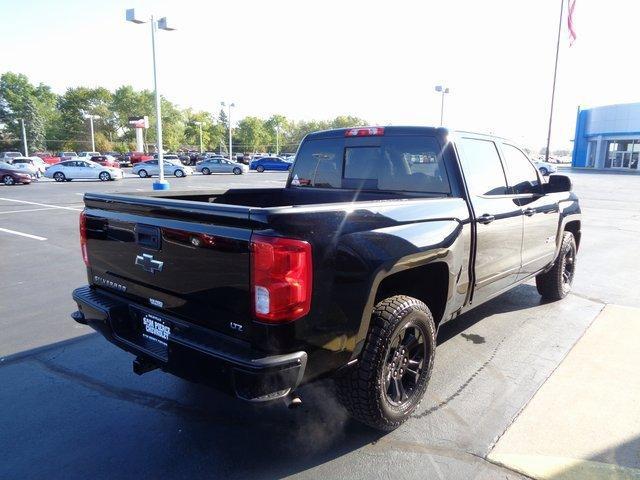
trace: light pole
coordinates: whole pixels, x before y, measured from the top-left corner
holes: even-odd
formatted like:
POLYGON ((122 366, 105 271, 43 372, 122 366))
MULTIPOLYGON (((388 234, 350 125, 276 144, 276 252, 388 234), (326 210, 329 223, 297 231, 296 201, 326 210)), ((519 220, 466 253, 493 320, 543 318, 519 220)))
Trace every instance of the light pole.
POLYGON ((276 132, 276 156, 280 155, 279 154, 279 136, 280 126, 277 122, 275 126, 276 132))
POLYGON ((223 107, 228 106, 228 118, 229 140, 229 160, 231 160, 232 154, 232 130, 231 111, 231 107, 235 107, 235 103, 231 103, 227 104, 225 102, 221 102, 221 106, 223 107))
POLYGON ((25 156, 29 157, 27 140, 26 134, 26 131, 25 126, 24 119, 21 119, 21 124, 22 132, 24 147, 24 152, 25 156))
POLYGON ((450 93, 450 89, 449 88, 444 86, 439 85, 435 87, 435 91, 441 93, 441 103, 440 122, 440 126, 444 125, 443 124, 444 102, 445 94, 449 94, 450 93))
MULTIPOLYGON (((159 174, 159 180, 153 183, 153 190, 169 190, 169 183, 164 180, 164 169, 162 131, 161 108, 161 101, 158 86, 157 61, 156 54, 156 40, 155 38, 157 29, 171 31, 175 29, 168 26, 166 16, 156 20, 153 15, 150 17, 152 45, 153 71, 155 96, 156 116, 157 138, 156 149, 158 154, 159 174)), ((135 9, 126 9, 126 20, 138 24, 146 22, 135 17, 135 9)))
POLYGON ((95 147, 94 126, 94 119, 98 119, 101 118, 97 115, 89 115, 89 114, 84 117, 90 120, 90 130, 91 136, 92 152, 95 152, 95 147))
POLYGON ((194 124, 199 126, 199 139, 200 153, 203 153, 203 147, 202 130, 202 126, 203 122, 197 121, 195 121, 194 124))

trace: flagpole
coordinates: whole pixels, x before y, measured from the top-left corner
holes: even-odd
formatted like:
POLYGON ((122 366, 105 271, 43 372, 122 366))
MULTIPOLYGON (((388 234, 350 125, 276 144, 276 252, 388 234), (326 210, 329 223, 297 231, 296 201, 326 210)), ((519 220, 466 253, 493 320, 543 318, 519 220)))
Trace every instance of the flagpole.
POLYGON ((561 0, 561 4, 559 21, 558 28, 556 51, 554 71, 552 91, 549 118, 548 132, 547 139, 545 157, 545 162, 549 162, 549 155, 550 143, 552 124, 554 104, 557 73, 558 61, 559 53, 560 41, 562 26, 563 10, 564 4, 564 0, 561 0))

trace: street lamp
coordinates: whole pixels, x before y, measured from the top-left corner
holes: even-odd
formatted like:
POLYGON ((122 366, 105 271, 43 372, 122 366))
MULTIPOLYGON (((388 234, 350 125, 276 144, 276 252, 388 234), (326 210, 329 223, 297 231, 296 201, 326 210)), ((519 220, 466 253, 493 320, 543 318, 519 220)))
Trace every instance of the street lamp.
POLYGON ((91 136, 92 152, 95 152, 95 148, 94 127, 94 119, 98 119, 101 118, 97 115, 92 115, 88 114, 84 116, 86 117, 85 118, 90 120, 90 130, 91 136))
POLYGON ((232 158, 232 130, 231 111, 231 107, 235 107, 235 103, 231 103, 227 104, 225 102, 221 102, 221 106, 223 107, 228 106, 228 118, 229 140, 229 160, 233 159, 232 158))
MULTIPOLYGON (((164 180, 164 169, 162 131, 161 108, 161 103, 158 86, 157 62, 156 53, 156 41, 155 36, 158 29, 169 31, 176 30, 168 26, 166 16, 156 20, 153 15, 150 18, 152 47, 153 71, 155 95, 157 138, 156 150, 158 155, 159 173, 159 180, 153 183, 153 190, 169 190, 169 183, 164 180)), ((145 20, 141 20, 135 16, 135 9, 126 9, 126 20, 136 24, 145 23, 145 20)))
POLYGON ((435 91, 441 93, 441 103, 440 122, 440 126, 444 125, 443 124, 444 101, 445 94, 449 94, 450 93, 450 89, 449 88, 444 86, 439 85, 435 87, 435 91))
POLYGON ((279 154, 279 139, 280 127, 279 123, 276 123, 275 127, 276 133, 276 156, 280 155, 279 154))
POLYGON ((203 147, 202 132, 202 128, 203 122, 197 121, 195 121, 194 124, 199 126, 199 137, 200 153, 203 153, 203 147))
POLYGON ((27 157, 29 156, 28 149, 27 139, 25 125, 24 119, 21 119, 21 126, 23 139, 25 156, 27 157))

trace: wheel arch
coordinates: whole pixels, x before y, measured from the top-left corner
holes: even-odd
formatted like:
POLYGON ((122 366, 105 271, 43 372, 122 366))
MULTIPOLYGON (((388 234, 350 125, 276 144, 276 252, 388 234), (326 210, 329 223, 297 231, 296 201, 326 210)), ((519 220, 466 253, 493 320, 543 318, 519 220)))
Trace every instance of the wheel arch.
POLYGON ((449 267, 447 263, 442 261, 435 261, 393 273, 383 278, 376 289, 374 305, 386 298, 396 295, 405 295, 418 299, 427 305, 431 311, 437 326, 442 320, 446 309, 449 287, 449 267))

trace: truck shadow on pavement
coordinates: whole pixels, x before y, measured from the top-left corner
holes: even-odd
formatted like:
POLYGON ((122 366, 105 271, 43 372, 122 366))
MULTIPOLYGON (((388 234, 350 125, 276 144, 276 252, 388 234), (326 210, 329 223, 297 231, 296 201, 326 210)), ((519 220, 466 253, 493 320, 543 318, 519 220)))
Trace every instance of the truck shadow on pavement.
MULTIPOLYGON (((332 393, 332 382, 325 381, 303 387, 299 392, 304 404, 296 410, 288 410, 283 404, 253 405, 226 396, 203 386, 192 384, 157 371, 138 377, 131 372, 131 356, 109 344, 95 333, 9 357, 0 360, 0 404, 4 410, 0 419, 0 478, 266 478, 274 478, 297 474, 313 476, 308 470, 328 462, 343 462, 339 470, 349 472, 354 459, 346 455, 378 440, 385 435, 351 421, 332 393)), ((444 325, 440 330, 438 342, 442 344, 465 331, 487 316, 528 308, 541 304, 534 287, 523 285, 493 301, 444 325)), ((469 337, 469 341, 481 342, 481 338, 469 337)))

